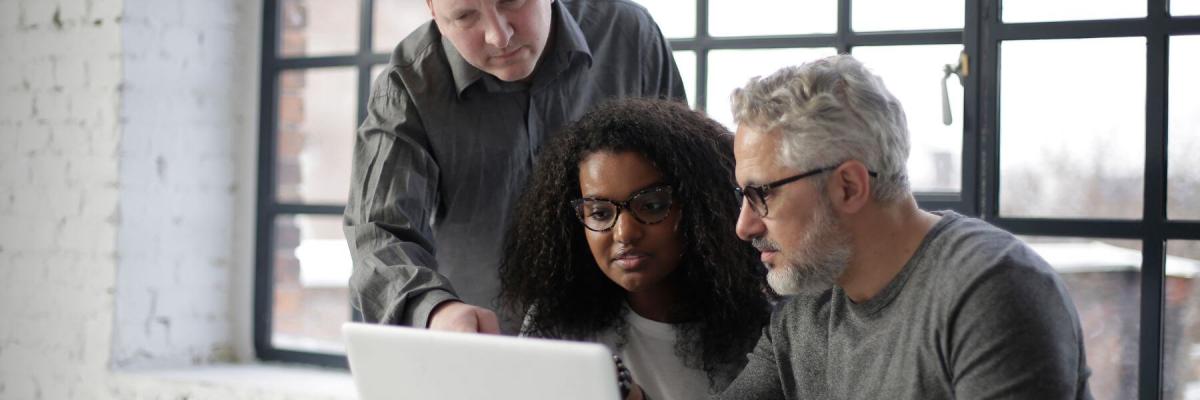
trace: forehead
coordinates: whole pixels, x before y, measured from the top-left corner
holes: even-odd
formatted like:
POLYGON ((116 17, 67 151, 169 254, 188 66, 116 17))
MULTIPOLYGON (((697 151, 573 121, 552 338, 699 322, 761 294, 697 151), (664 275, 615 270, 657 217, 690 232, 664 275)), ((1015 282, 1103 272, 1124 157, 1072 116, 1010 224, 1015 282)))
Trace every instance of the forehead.
POLYGON ((440 13, 445 13, 453 11, 479 9, 486 5, 491 4, 496 2, 496 0, 430 0, 429 6, 440 13))
POLYGON ((613 199, 623 199, 642 189, 646 188, 663 181, 663 177, 660 171, 648 160, 640 154, 628 151, 616 153, 604 151, 589 154, 579 162, 579 178, 581 194, 585 197, 601 197, 613 199))
POLYGON ((735 169, 737 180, 740 185, 753 184, 761 184, 770 177, 778 175, 782 167, 779 159, 781 140, 779 132, 764 132, 754 126, 740 125, 735 135, 734 145, 735 169))
MULTIPOLYGON (((491 7, 496 5, 504 0, 429 0, 429 6, 438 11, 478 9, 485 6, 491 7)), ((537 4, 545 0, 526 0, 525 4, 537 4)), ((520 10, 531 11, 535 8, 523 7, 520 10)))
POLYGON ((465 5, 476 5, 482 0, 428 0, 427 4, 432 8, 441 9, 453 7, 457 7, 465 5))

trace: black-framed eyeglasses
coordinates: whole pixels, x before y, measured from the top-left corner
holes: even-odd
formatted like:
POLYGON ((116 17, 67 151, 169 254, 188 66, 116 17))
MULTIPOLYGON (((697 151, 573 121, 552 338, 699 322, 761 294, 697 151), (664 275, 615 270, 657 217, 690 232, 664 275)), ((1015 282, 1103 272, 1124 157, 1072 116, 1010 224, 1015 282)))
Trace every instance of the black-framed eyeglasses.
POLYGON ((672 188, 667 185, 661 185, 639 191, 623 202, 601 198, 584 198, 572 200, 570 204, 579 219, 587 229, 598 232, 608 231, 614 226, 622 209, 629 210, 631 215, 640 223, 649 225, 661 222, 668 216, 673 203, 672 188))
MULTIPOLYGON (((738 201, 739 205, 748 203, 753 211, 760 217, 766 217, 769 211, 766 202, 769 195, 770 191, 778 187, 809 177, 822 173, 828 172, 840 167, 841 163, 836 165, 814 169, 800 174, 761 185, 748 185, 744 187, 735 187, 734 191, 738 201)), ((868 171, 868 175, 873 178, 879 175, 873 171, 868 171)))

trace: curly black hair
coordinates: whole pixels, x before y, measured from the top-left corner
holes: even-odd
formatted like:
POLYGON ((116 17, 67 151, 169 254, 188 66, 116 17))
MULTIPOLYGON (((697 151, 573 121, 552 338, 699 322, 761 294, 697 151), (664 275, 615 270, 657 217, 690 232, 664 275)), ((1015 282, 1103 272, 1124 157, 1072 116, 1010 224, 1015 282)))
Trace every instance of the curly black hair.
POLYGON ((519 200, 506 236, 500 269, 502 310, 521 317, 534 307, 523 331, 530 336, 585 340, 614 327, 624 337, 625 290, 603 275, 587 245, 583 227, 568 202, 580 197, 579 162, 596 152, 636 152, 652 163, 674 189, 674 198, 683 211, 680 229, 684 251, 679 267, 667 278, 676 281, 681 292, 669 311, 672 321, 680 321, 676 352, 690 366, 704 370, 713 389, 726 384, 745 364, 745 356, 752 348, 769 317, 768 292, 757 251, 736 236, 734 229, 740 207, 731 189, 735 186, 731 133, 721 125, 682 104, 663 100, 626 99, 602 104, 555 136, 540 154, 529 182, 519 200))

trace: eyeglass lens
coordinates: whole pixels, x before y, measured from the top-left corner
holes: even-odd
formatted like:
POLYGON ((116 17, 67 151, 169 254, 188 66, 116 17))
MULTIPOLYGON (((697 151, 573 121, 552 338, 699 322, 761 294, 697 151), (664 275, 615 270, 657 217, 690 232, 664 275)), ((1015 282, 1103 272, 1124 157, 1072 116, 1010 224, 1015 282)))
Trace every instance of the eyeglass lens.
POLYGON ((761 216, 765 214, 765 202, 757 187, 747 187, 745 188, 735 188, 738 204, 748 203, 752 211, 761 216))
POLYGON ((607 230, 614 226, 621 207, 630 210, 636 219, 645 224, 651 224, 660 222, 666 218, 669 213, 671 201, 671 195, 669 191, 652 191, 639 194, 630 199, 623 207, 612 201, 606 200, 586 200, 580 203, 577 210, 581 219, 588 228, 599 231, 607 230))

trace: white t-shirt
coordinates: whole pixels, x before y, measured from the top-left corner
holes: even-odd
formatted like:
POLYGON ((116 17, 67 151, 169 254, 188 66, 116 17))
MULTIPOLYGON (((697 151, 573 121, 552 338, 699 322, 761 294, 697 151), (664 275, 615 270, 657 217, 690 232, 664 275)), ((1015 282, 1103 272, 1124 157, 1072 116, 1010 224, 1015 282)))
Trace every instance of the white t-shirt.
MULTIPOLYGON (((618 354, 632 374, 635 383, 642 387, 651 400, 686 400, 707 398, 709 394, 709 382, 704 370, 687 367, 681 358, 675 354, 676 329, 673 325, 655 321, 642 317, 632 310, 628 310, 625 317, 628 328, 625 345, 618 354)), ((616 332, 610 331, 598 337, 598 341, 606 345, 611 349, 615 349, 618 338, 616 332)))

